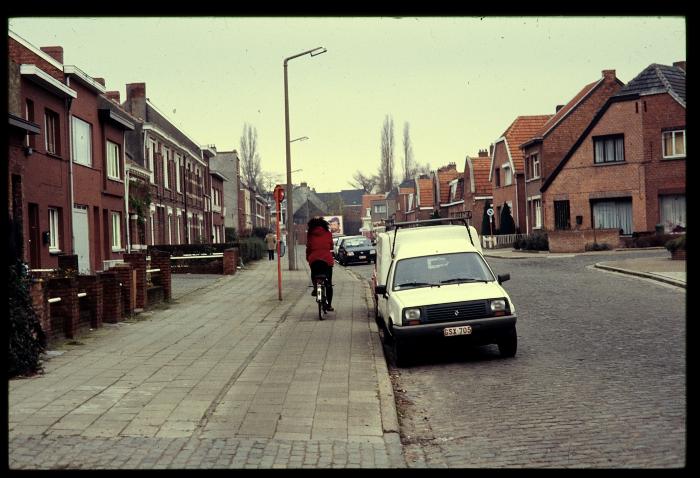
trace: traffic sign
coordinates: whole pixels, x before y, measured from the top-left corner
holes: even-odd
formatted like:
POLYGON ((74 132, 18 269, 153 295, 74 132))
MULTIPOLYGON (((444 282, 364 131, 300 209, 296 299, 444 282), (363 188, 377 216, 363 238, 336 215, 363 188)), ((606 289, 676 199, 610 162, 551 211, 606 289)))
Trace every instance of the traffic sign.
POLYGON ((486 210, 488 216, 492 216, 494 215, 494 211, 493 208, 488 208, 487 211, 486 210))

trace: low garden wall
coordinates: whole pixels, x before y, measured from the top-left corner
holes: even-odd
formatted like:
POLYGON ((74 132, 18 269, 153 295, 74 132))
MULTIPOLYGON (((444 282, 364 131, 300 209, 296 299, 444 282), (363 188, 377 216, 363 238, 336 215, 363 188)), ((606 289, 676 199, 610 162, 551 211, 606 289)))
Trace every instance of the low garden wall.
POLYGON ((586 246, 591 246, 595 243, 600 245, 605 244, 611 249, 619 248, 622 244, 620 237, 619 229, 583 229, 579 230, 556 230, 547 232, 549 244, 549 251, 554 253, 575 252, 586 252, 586 246))

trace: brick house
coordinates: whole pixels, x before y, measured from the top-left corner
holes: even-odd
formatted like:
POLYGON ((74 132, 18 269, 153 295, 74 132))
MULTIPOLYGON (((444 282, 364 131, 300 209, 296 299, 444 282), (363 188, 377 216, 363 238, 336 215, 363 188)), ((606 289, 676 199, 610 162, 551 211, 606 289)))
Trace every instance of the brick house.
POLYGON ((65 84, 62 62, 10 31, 8 35, 8 99, 10 131, 8 149, 8 203, 13 221, 17 228, 16 240, 22 245, 23 259, 32 269, 51 269, 58 267, 58 254, 71 252, 73 248, 71 229, 70 144, 68 133, 69 112, 68 106, 77 96, 77 92, 65 84))
POLYGON ((59 45, 38 49, 13 33, 9 31, 9 62, 11 75, 19 72, 19 101, 15 100, 30 123, 39 125, 39 134, 26 137, 22 151, 29 159, 19 163, 16 147, 10 150, 13 192, 18 190, 16 202, 26 219, 22 223, 25 259, 32 269, 59 267, 58 255, 68 253, 77 255, 79 272, 90 273, 103 270, 105 261, 120 260, 125 250, 126 236, 124 229, 126 213, 124 170, 124 132, 135 129, 131 118, 105 96, 104 80, 91 77, 77 67, 63 64, 63 50, 59 45), (16 167, 20 163, 24 169, 19 175, 16 167))
POLYGON ((218 151, 216 155, 210 161, 210 170, 215 171, 229 179, 223 183, 223 204, 225 204, 225 215, 223 222, 225 228, 235 228, 240 231, 239 227, 239 203, 238 201, 240 193, 240 161, 237 151, 218 151))
POLYGON ((463 173, 459 172, 456 167, 456 163, 449 163, 448 165, 441 167, 433 174, 434 184, 434 204, 436 205, 441 217, 445 218, 449 217, 452 213, 464 211, 463 190, 463 173))
POLYGON ((558 106, 556 112, 535 135, 520 145, 525 158, 524 176, 527 201, 525 226, 522 231, 529 233, 543 228, 543 206, 546 202, 540 190, 544 182, 591 121, 595 114, 610 96, 620 90, 625 85, 616 77, 615 70, 603 70, 601 78, 584 86, 567 104, 558 106))
POLYGON ((413 211, 413 207, 415 202, 415 179, 411 178, 403 181, 397 186, 396 205, 395 216, 394 218, 395 222, 403 222, 408 221, 409 213, 413 211))
POLYGON ((212 227, 211 233, 213 243, 221 243, 225 242, 225 233, 224 228, 226 212, 224 189, 225 182, 230 180, 219 171, 210 171, 211 179, 211 213, 212 217, 211 221, 212 227))
POLYGON ((686 172, 686 130, 685 61, 670 66, 654 64, 647 67, 625 86, 609 98, 542 186, 547 202, 545 209, 545 228, 554 231, 571 228, 576 230, 605 229, 621 230, 623 234, 654 231, 657 224, 662 224, 667 231, 684 231, 686 224, 685 194, 686 172))
POLYGON ((415 189, 415 193, 408 193, 408 202, 406 212, 406 221, 412 221, 429 219, 435 210, 433 177, 427 175, 420 175, 414 179, 415 189))
POLYGON ((489 173, 491 162, 491 158, 489 157, 488 150, 484 149, 479 151, 477 156, 467 156, 465 160, 465 165, 463 177, 463 191, 464 211, 472 211, 472 218, 471 222, 480 234, 490 234, 492 230, 484 231, 481 229, 484 210, 493 204, 493 190, 491 182, 489 180, 489 173))
POLYGON ((208 147, 202 148, 174 125, 160 112, 146 96, 146 83, 132 83, 126 85, 126 99, 122 106, 131 114, 142 121, 135 130, 126 134, 126 150, 133 162, 149 172, 149 182, 151 202, 143 223, 133 220, 130 227, 146 229, 138 236, 145 236, 147 244, 133 244, 133 249, 145 249, 146 245, 163 244, 188 244, 212 241, 209 232, 211 228, 208 202, 210 188, 209 159, 215 152, 208 147))
POLYGON ((506 203, 509 206, 517 232, 525 230, 525 202, 524 179, 524 156, 520 145, 535 135, 553 115, 535 115, 531 116, 518 116, 492 146, 489 180, 492 184, 493 190, 493 201, 495 212, 495 227, 501 229, 501 211, 506 203))

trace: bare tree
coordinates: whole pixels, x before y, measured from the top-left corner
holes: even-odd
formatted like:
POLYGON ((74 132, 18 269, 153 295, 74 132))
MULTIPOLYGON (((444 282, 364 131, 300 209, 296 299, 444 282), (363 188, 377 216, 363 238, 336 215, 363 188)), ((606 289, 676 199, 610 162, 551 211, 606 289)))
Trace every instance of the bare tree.
POLYGON ((403 174, 403 180, 407 180, 415 175, 415 170, 416 170, 413 158, 413 149, 411 143, 409 130, 410 126, 408 122, 405 122, 403 132, 403 151, 404 155, 402 164, 403 174))
POLYGON ((256 227, 256 204, 255 193, 258 191, 261 172, 261 160, 257 148, 257 129, 245 122, 240 140, 240 163, 243 176, 251 190, 251 206, 253 227, 256 227))
POLYGON ((357 189, 362 189, 367 193, 371 193, 374 188, 377 184, 378 180, 377 176, 366 176, 359 170, 354 173, 352 177, 352 181, 347 181, 351 186, 357 189))
POLYGON ((394 182, 393 169, 394 171, 394 130, 393 119, 388 115, 386 115, 381 133, 381 146, 380 181, 379 185, 381 190, 384 192, 390 191, 394 182))
POLYGON ((260 174, 258 187, 260 191, 265 192, 271 192, 277 184, 281 184, 282 180, 282 176, 280 173, 276 173, 268 171, 262 171, 260 174))

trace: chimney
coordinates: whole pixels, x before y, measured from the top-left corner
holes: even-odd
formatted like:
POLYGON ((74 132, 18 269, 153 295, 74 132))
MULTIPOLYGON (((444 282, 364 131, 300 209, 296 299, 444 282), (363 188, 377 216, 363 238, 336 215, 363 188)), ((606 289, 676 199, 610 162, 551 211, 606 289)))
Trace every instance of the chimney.
POLYGON ((684 60, 682 61, 678 61, 673 63, 673 66, 682 69, 685 73, 686 71, 686 61, 684 60))
POLYGON ((565 105, 557 105, 556 108, 555 113, 560 111, 565 105))
POLYGON ((306 188, 308 187, 307 182, 301 182, 300 185, 300 187, 306 188))
POLYGON ((120 104, 120 95, 119 91, 107 91, 105 94, 107 98, 117 103, 118 104, 120 104))
POLYGON ((59 46, 49 46, 45 47, 41 47, 40 49, 56 60, 62 64, 63 62, 63 48, 59 46))
POLYGON ((131 100, 143 98, 145 99, 146 95, 146 87, 145 83, 132 83, 126 85, 126 91, 127 101, 131 101, 131 100))
POLYGON ((616 70, 612 69, 613 70, 602 70, 602 74, 603 78, 607 80, 614 81, 616 78, 616 70))
POLYGON ((478 157, 488 157, 488 151, 485 149, 481 150, 481 148, 478 153, 478 157))
POLYGON ((106 86, 105 79, 103 78, 93 78, 96 82, 100 83, 102 86, 106 86))

